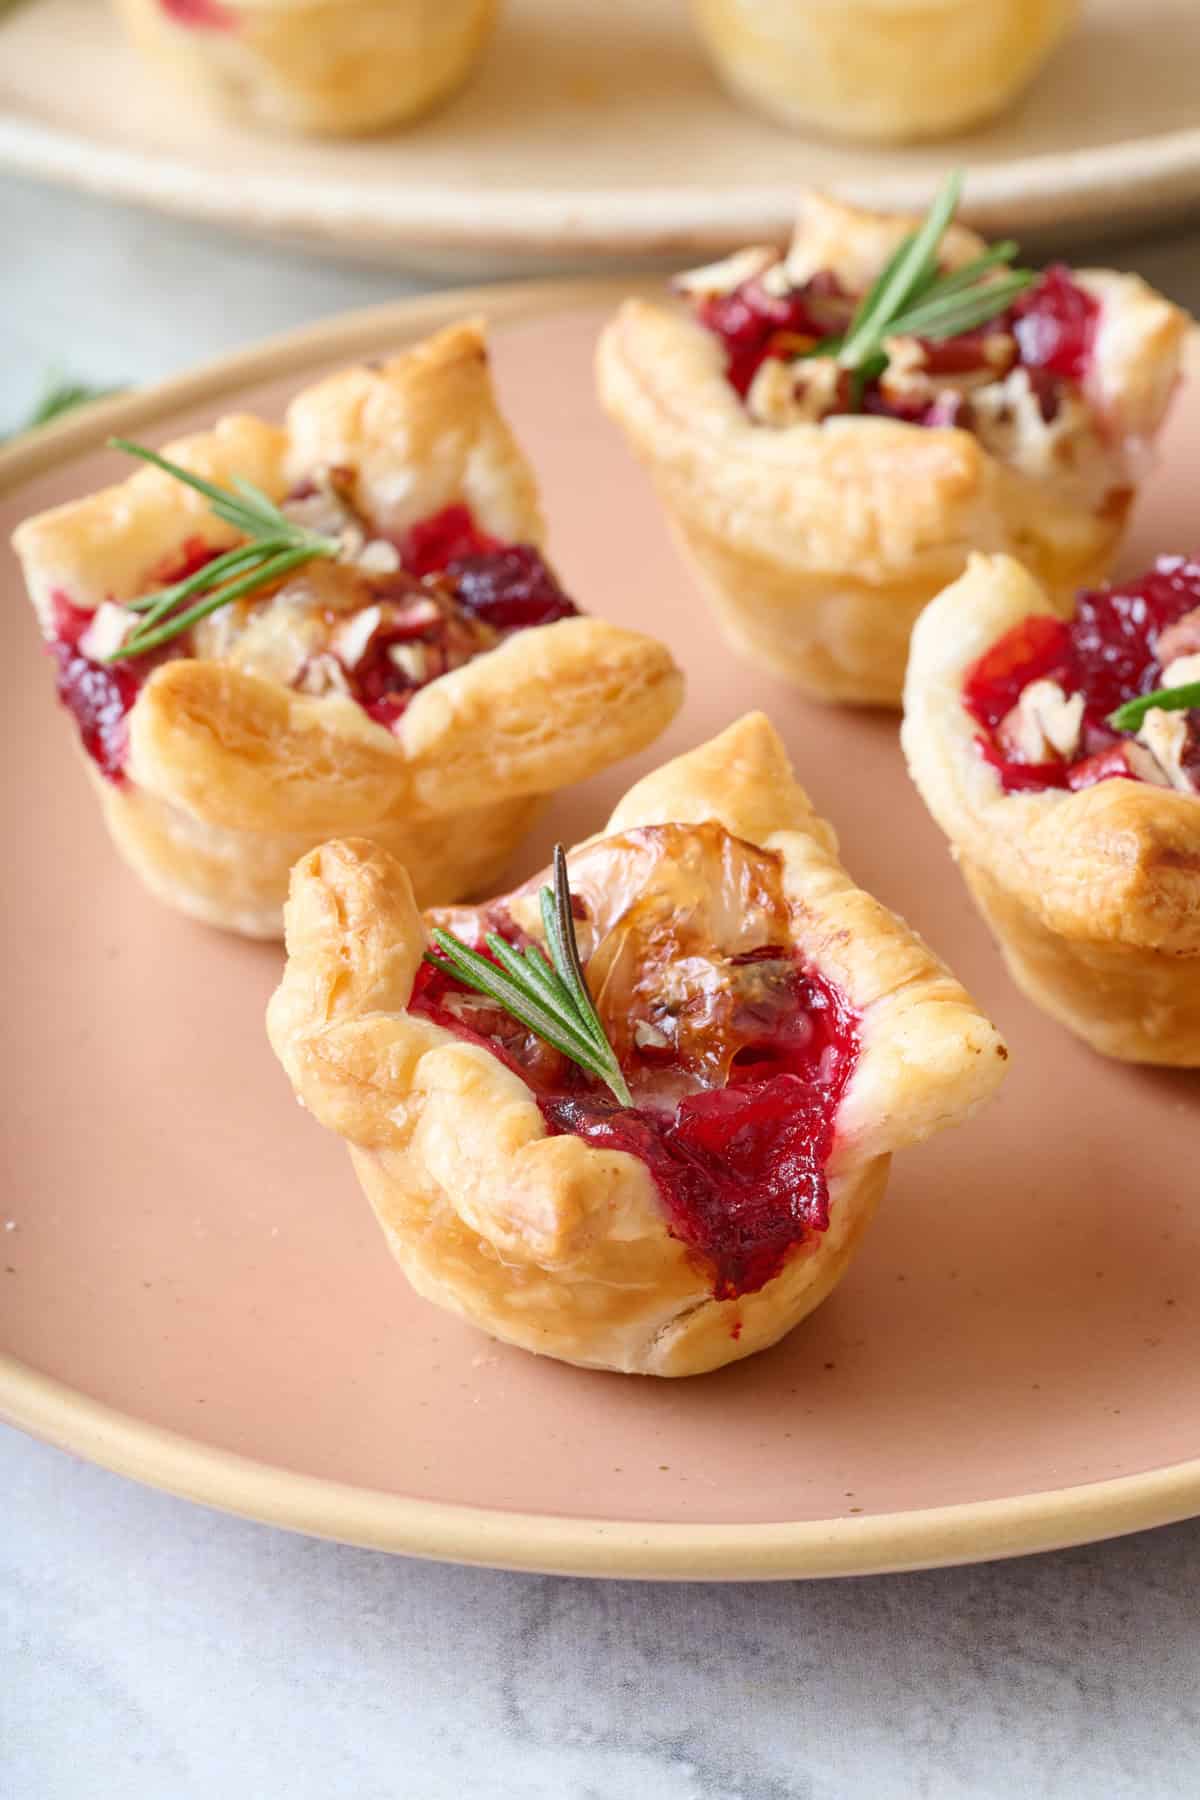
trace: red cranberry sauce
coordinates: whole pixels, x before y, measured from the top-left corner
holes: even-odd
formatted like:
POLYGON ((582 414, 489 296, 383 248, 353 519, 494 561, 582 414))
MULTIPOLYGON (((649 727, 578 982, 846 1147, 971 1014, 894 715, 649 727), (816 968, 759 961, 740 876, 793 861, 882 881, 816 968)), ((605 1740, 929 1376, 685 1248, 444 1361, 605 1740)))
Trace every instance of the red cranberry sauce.
POLYGON ((839 335, 849 323, 855 303, 832 274, 823 272, 781 297, 770 294, 756 276, 728 293, 702 297, 696 306, 699 321, 722 340, 727 356, 726 376, 740 396, 745 396, 761 363, 772 356, 788 360, 827 336, 839 335))
POLYGON ((176 23, 187 28, 225 30, 234 28, 236 21, 234 15, 216 0, 160 0, 161 9, 176 23))
MULTIPOLYGON (((440 675, 491 648, 513 633, 575 615, 578 611, 533 545, 505 545, 480 530, 466 505, 452 505, 413 526, 397 546, 406 567, 395 576, 363 577, 358 584, 362 607, 379 603, 383 620, 356 665, 344 671, 346 687, 373 719, 389 728, 402 716, 416 692, 440 675)), ((164 660, 189 653, 189 638, 180 637, 156 653, 111 665, 92 662, 78 647, 92 616, 62 595, 55 597, 55 623, 49 646, 59 665, 58 696, 75 716, 85 748, 107 778, 122 781, 127 742, 126 716, 150 671, 164 660)), ((176 558, 148 574, 145 590, 188 578, 218 553, 196 537, 187 541, 176 558)), ((331 627, 346 613, 330 611, 326 619, 331 627)), ((323 565, 336 578, 342 565, 323 565)), ((292 498, 315 490, 304 486, 292 498)), ((241 603, 251 613, 256 601, 241 603)))
POLYGON ((505 544, 482 531, 465 505, 455 503, 413 526, 397 543, 405 567, 400 575, 373 580, 373 599, 387 603, 388 618, 372 638, 368 652, 346 677, 353 695, 374 720, 390 727, 401 717, 415 694, 432 680, 489 649, 511 634, 579 614, 534 545, 505 544), (403 647, 405 653, 397 657, 390 653, 403 647))
MULTIPOLYGON (((731 960, 731 971, 757 963, 765 973, 733 1016, 725 1055, 717 1059, 727 1070, 723 1085, 702 1086, 696 1073, 676 1058, 673 1073, 694 1090, 664 1107, 661 1083, 674 1053, 626 1039, 622 1068, 636 1102, 624 1109, 594 1080, 492 1005, 425 963, 419 973, 409 1009, 494 1052, 532 1087, 550 1135, 573 1133, 599 1148, 620 1150, 641 1158, 654 1178, 671 1232, 711 1270, 715 1298, 728 1299, 757 1291, 778 1274, 795 1248, 827 1228, 830 1211, 825 1169, 832 1147, 837 1109, 858 1057, 857 1019, 842 995, 818 973, 804 968, 790 949, 769 946, 731 960)), ((521 937, 506 914, 496 912, 486 924, 514 942, 521 937)))
MULTIPOLYGON (((1029 616, 993 645, 969 672, 963 688, 966 709, 983 729, 978 741, 983 755, 996 768, 1005 792, 1084 788, 1106 778, 1134 776, 1125 753, 1130 737, 1107 724, 1108 715, 1124 702, 1162 687, 1162 667, 1183 649, 1200 648, 1200 563, 1181 557, 1160 557, 1150 572, 1137 581, 1079 594, 1074 617, 1067 622, 1045 615, 1029 616), (995 734, 1028 685, 1039 678, 1057 682, 1065 694, 1083 693, 1085 705, 1080 743, 1075 756, 1031 765, 1008 754, 995 734), (1195 643, 1181 642, 1173 649, 1167 631, 1195 612, 1195 643), (1160 660, 1160 639, 1167 647, 1160 660)), ((1200 710, 1189 713, 1189 743, 1183 766, 1200 775, 1200 710)))
MULTIPOLYGON (((57 664, 56 690, 60 701, 74 717, 84 749, 104 776, 118 785, 123 784, 128 741, 127 717, 140 689, 155 666, 186 651, 184 638, 136 660, 107 664, 90 659, 79 645, 93 618, 93 612, 74 606, 64 593, 53 594, 54 625, 47 645, 57 664)), ((147 588, 182 580, 195 573, 218 553, 197 537, 186 541, 178 556, 155 570, 147 588)))
MULTIPOLYGON (((1098 302, 1075 282, 1069 269, 1055 264, 1007 312, 984 326, 948 341, 925 343, 925 373, 932 379, 972 374, 989 366, 989 348, 1005 335, 1012 341, 1006 365, 997 367, 998 376, 1019 365, 1027 369, 1047 419, 1053 418, 1063 386, 1080 384, 1088 372, 1099 314, 1098 302)), ((825 270, 782 296, 770 293, 758 274, 728 293, 701 297, 695 304, 698 320, 722 340, 726 353, 726 377, 744 399, 762 363, 772 356, 789 362, 811 350, 821 338, 840 335, 849 324, 860 297, 846 293, 832 273, 825 270)), ((839 394, 837 412, 861 411, 895 417, 910 423, 933 426, 971 424, 969 399, 951 385, 926 404, 897 401, 878 380, 867 381, 859 393, 847 375, 839 394)))

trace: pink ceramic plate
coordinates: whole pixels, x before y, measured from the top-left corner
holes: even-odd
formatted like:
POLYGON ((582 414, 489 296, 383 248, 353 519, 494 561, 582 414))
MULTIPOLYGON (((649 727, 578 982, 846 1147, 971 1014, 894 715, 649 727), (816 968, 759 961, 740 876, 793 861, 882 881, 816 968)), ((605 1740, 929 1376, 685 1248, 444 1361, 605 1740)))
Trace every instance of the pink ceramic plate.
MULTIPOLYGON (((388 1255, 339 1144, 298 1111, 263 1036, 262 1013, 281 955, 189 924, 154 905, 114 859, 83 781, 12 562, 5 563, 6 1151, 10 1165, 1 1218, 0 1405, 12 1421, 137 1478, 271 1522, 394 1550, 503 1565, 612 1574, 736 1577, 866 1571, 988 1557, 1111 1534, 1200 1512, 1200 1222, 1195 1203, 1200 1077, 1123 1069, 1088 1054, 1016 994, 901 766, 894 718, 819 709, 730 656, 669 540, 645 480, 591 400, 591 345, 614 292, 587 287, 488 292, 503 394, 542 474, 556 554, 570 587, 596 612, 660 631, 688 669, 691 699, 662 749, 562 799, 513 876, 532 870, 553 840, 593 829, 630 778, 758 705, 775 718, 819 807, 839 824, 850 869, 929 936, 1009 1035, 1014 1065, 1002 1099, 974 1125, 899 1159, 885 1206, 846 1282, 781 1348, 718 1375, 678 1384, 584 1373, 498 1346, 414 1297, 388 1255)), ((119 460, 95 447, 115 425, 159 438, 236 406, 279 408, 289 391, 321 367, 398 345, 471 305, 462 295, 412 303, 319 328, 61 426, 0 458, 8 484, 0 526, 114 475, 119 460)), ((1193 543, 1200 385, 1177 405, 1163 469, 1139 513, 1127 563, 1193 543)))

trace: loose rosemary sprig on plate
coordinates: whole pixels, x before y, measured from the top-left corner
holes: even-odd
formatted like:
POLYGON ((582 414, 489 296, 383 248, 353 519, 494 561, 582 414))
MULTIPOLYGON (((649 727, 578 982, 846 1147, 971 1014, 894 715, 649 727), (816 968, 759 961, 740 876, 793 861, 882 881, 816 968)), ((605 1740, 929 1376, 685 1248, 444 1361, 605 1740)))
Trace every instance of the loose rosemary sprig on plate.
POLYGON ((114 437, 109 445, 141 459, 205 495, 215 516, 241 532, 247 541, 218 556, 186 578, 127 603, 127 610, 141 614, 138 626, 104 662, 115 662, 137 657, 174 639, 205 617, 241 597, 278 580, 309 559, 337 557, 342 547, 337 539, 316 532, 288 518, 268 496, 248 480, 236 475, 230 489, 213 483, 138 443, 114 437))
POLYGON ((553 861, 554 886, 540 889, 541 916, 550 958, 535 944, 520 952, 493 931, 484 940, 497 962, 492 962, 443 929, 434 928, 432 935, 438 953, 427 949, 424 958, 436 968, 497 1003, 515 1019, 605 1084, 623 1107, 634 1103, 590 995, 579 954, 574 926, 566 860, 562 845, 555 845, 553 861))
POLYGON ((911 336, 932 340, 947 340, 982 325, 1005 311, 1036 279, 1033 270, 1004 268, 1018 250, 1014 240, 999 242, 956 270, 939 275, 938 257, 944 235, 954 217, 961 192, 962 171, 949 174, 921 225, 901 242, 859 304, 846 333, 821 341, 807 355, 835 357, 841 366, 853 372, 859 388, 885 371, 888 360, 884 342, 890 337, 911 336))
POLYGON ((72 380, 57 373, 52 373, 46 377, 41 394, 28 415, 14 431, 6 434, 6 438, 14 438, 47 424, 71 411, 123 391, 118 387, 92 385, 72 380))
POLYGON ((1161 689, 1125 702, 1108 716, 1108 723, 1115 729, 1121 731, 1135 731, 1140 727, 1149 711, 1156 709, 1172 711, 1200 709, 1200 680, 1171 688, 1161 689))

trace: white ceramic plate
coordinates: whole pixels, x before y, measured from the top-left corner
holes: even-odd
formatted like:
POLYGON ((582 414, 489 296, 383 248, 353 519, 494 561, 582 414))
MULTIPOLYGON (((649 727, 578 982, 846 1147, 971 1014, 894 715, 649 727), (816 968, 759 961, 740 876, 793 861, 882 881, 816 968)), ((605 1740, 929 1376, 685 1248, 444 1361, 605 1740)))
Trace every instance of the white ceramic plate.
POLYGON ((273 139, 208 115, 167 85, 127 48, 107 7, 94 0, 23 0, 0 18, 0 164, 179 214, 378 260, 487 273, 588 261, 679 258, 786 231, 799 187, 819 184, 870 205, 921 206, 948 164, 969 167, 967 214, 980 224, 1068 238, 1153 222, 1200 203, 1200 8, 1191 0, 1090 0, 1083 24, 1021 103, 992 126, 963 138, 910 149, 865 149, 792 135, 741 110, 719 87, 689 29, 684 0, 507 0, 496 36, 471 87, 438 115, 394 136, 342 142, 273 139))

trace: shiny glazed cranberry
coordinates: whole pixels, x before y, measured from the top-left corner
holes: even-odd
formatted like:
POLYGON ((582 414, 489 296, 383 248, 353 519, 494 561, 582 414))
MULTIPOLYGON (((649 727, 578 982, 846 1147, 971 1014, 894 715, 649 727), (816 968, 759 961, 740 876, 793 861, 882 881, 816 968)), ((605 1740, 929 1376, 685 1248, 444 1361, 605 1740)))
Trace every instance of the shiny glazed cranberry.
POLYGON ((1049 267, 1039 281, 1013 304, 1011 326, 1023 365, 1030 369, 1042 369, 1065 380, 1080 382, 1086 377, 1092 354, 1100 309, 1097 300, 1075 282, 1069 269, 1060 264, 1049 267))
POLYGON ((728 294, 711 296, 701 302, 696 313, 701 323, 721 339, 727 353, 727 378, 740 396, 745 396, 761 363, 771 354, 785 354, 802 346, 787 341, 795 338, 807 343, 839 332, 847 321, 850 308, 835 277, 824 272, 805 285, 784 296, 769 295, 757 279, 744 283, 728 294))
MULTIPOLYGON (((1200 563, 1181 557, 1162 557, 1141 580, 1079 594, 1073 619, 1063 622, 1043 615, 1025 619, 991 647, 967 675, 963 691, 965 708, 987 733, 980 740, 981 753, 996 768, 1006 792, 1088 786, 1100 780, 1132 775, 1122 751, 1128 737, 1109 726, 1107 717, 1123 703, 1162 686, 1162 668, 1157 651, 1159 635, 1200 606, 1200 563), (1055 680, 1066 693, 1082 692, 1086 700, 1079 754, 1071 763, 1023 764, 1006 756, 991 735, 1031 681, 1039 679, 1055 680)), ((1200 716, 1193 711, 1190 748, 1184 767, 1200 767, 1200 716)))
POLYGON ((577 615, 578 609, 566 595, 534 546, 519 544, 451 561, 445 571, 447 580, 453 585, 456 602, 470 615, 501 631, 513 631, 547 624, 560 619, 577 615))
POLYGON ((538 1101, 551 1134, 572 1133, 597 1147, 624 1151, 641 1158, 656 1182, 672 1234, 714 1267, 713 1296, 721 1300, 756 1291, 777 1275, 794 1247, 829 1225, 828 1192, 823 1168, 832 1142, 831 1120, 823 1097, 796 1075, 782 1074, 750 1085, 705 1091, 681 1100, 674 1117, 589 1098, 540 1096, 538 1101))
MULTIPOLYGON (((925 370, 931 378, 952 378, 982 368, 988 360, 988 342, 999 334, 1012 334, 1012 359, 1025 366, 1047 422, 1055 417, 1061 403, 1062 384, 1083 381, 1090 363, 1099 316, 1099 303, 1076 283, 1068 268, 1055 264, 1005 315, 952 339, 924 342, 925 370)), ((726 376, 744 399, 762 362, 771 355, 790 361, 820 339, 843 333, 858 302, 844 291, 833 274, 825 270, 791 293, 772 296, 756 277, 727 294, 711 296, 696 303, 697 320, 721 339, 727 355, 726 376)), ((857 390, 848 381, 834 411, 860 411, 923 426, 972 426, 969 398, 949 386, 931 402, 907 402, 888 395, 876 379, 857 390)), ((1012 365, 1012 361, 996 369, 997 379, 1012 365)))
POLYGON ((93 616, 91 612, 74 607, 63 595, 54 595, 55 634, 48 646, 57 664, 56 690, 60 701, 74 717, 84 749, 107 779, 122 784, 128 736, 127 718, 143 679, 131 664, 102 665, 91 661, 79 650, 79 642, 93 616))
POLYGON ((485 533, 477 524, 468 506, 456 502, 412 526, 399 546, 405 566, 411 573, 421 576, 442 571, 451 563, 502 549, 500 541, 485 533))
MULTIPOLYGON (((47 645, 58 666, 56 687, 59 699, 75 719, 85 750, 106 777, 119 785, 124 781, 124 765, 128 744, 127 716, 141 687, 154 668, 187 650, 184 638, 134 661, 103 665, 90 660, 78 647, 93 617, 92 611, 75 607, 63 593, 53 596, 54 628, 47 645)), ((219 553, 198 537, 191 538, 153 573, 146 584, 148 589, 188 578, 219 553)))
POLYGON ((1071 637, 1069 625, 1048 615, 1033 615, 1022 621, 990 648, 969 673, 963 690, 968 710, 982 724, 993 730, 1017 702, 1023 689, 1034 679, 1055 679, 1069 664, 1071 637))
POLYGON ((160 0, 161 7, 176 23, 190 28, 209 29, 232 29, 236 23, 234 16, 216 0, 160 0))
MULTIPOLYGON (((641 1106, 622 1108, 575 1066, 549 1052, 503 1016, 490 1022, 486 1008, 471 1015, 489 1029, 474 1028, 452 1009, 459 985, 428 965, 421 966, 409 1009, 490 1050, 531 1085, 551 1135, 578 1134, 594 1147, 620 1150, 640 1158, 655 1181, 671 1232, 712 1269, 714 1297, 725 1299, 756 1291, 777 1275, 794 1249, 828 1226, 828 1189, 824 1170, 833 1144, 836 1111, 858 1057, 857 1021, 840 994, 818 975, 796 968, 787 988, 790 1004, 773 1012, 734 1059, 728 1084, 688 1093, 670 1110, 641 1106)), ((628 1066, 624 1072, 637 1099, 641 1068, 628 1066)), ((657 1054, 647 1062, 661 1075, 663 1058, 657 1054)), ((766 949, 762 956, 778 961, 779 949, 766 949)))

